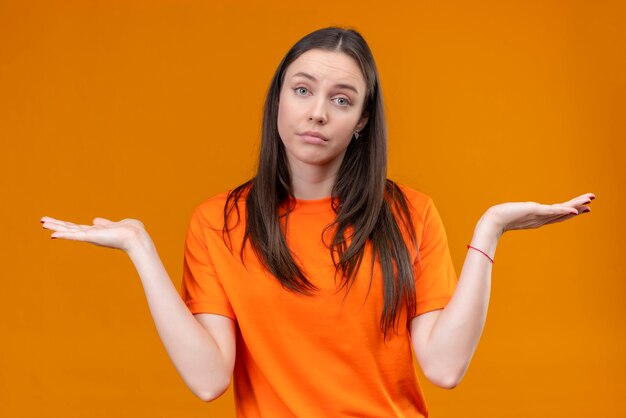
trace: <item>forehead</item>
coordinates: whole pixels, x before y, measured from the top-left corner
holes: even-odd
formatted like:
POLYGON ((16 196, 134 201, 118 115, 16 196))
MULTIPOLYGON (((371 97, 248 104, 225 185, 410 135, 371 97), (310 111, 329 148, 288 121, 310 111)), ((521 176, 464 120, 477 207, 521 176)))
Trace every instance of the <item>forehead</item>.
POLYGON ((321 82, 326 81, 334 83, 345 82, 349 82, 359 88, 361 92, 365 90, 365 81, 359 65, 353 58, 342 52, 324 50, 322 49, 312 49, 302 54, 290 64, 285 74, 285 81, 291 78, 298 73, 305 73, 309 74, 321 82))

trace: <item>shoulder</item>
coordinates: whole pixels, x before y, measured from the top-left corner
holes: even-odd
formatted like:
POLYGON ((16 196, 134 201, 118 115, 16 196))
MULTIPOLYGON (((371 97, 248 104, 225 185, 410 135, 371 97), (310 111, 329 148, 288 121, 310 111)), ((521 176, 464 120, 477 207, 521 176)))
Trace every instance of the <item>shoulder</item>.
POLYGON ((229 192, 223 192, 206 199, 197 205, 192 216, 192 222, 196 222, 205 227, 214 228, 221 228, 223 225, 224 210, 229 192))
POLYGON ((223 230, 225 215, 227 215, 229 222, 229 228, 234 227, 239 221, 239 219, 245 219, 245 204, 248 191, 244 184, 232 190, 215 195, 206 199, 196 206, 192 216, 191 222, 199 224, 206 228, 223 230), (231 219, 233 223, 231 226, 231 219))
POLYGON ((427 205, 432 203, 432 200, 430 196, 423 192, 412 188, 408 186, 396 183, 396 184, 406 197, 408 201, 420 207, 427 205))
POLYGON ((199 223, 206 227, 219 229, 223 229, 225 215, 229 220, 229 229, 235 225, 230 225, 231 215, 235 215, 234 220, 237 224, 240 218, 245 218, 245 203, 252 184, 252 180, 250 180, 227 192, 223 192, 208 198, 203 201, 196 207, 192 216, 192 222, 199 223))
POLYGON ((434 206, 432 198, 430 196, 423 192, 402 184, 392 182, 404 196, 410 213, 414 221, 417 221, 422 224, 434 206))

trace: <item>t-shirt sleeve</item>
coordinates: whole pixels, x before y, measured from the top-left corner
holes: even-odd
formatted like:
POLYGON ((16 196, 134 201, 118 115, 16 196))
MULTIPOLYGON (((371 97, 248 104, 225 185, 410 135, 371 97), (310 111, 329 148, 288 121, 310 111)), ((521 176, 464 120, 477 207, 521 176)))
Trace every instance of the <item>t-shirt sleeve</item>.
POLYGON ((202 222, 198 209, 196 209, 190 221, 185 241, 183 275, 180 293, 182 299, 192 313, 207 313, 223 315, 236 320, 234 312, 214 266, 207 241, 207 235, 212 234, 211 229, 202 222))
POLYGON ((414 264, 416 293, 416 316, 426 312, 444 308, 452 296, 456 287, 457 277, 449 250, 447 238, 441 218, 431 198, 428 197, 424 213, 422 233, 418 240, 419 250, 414 264))

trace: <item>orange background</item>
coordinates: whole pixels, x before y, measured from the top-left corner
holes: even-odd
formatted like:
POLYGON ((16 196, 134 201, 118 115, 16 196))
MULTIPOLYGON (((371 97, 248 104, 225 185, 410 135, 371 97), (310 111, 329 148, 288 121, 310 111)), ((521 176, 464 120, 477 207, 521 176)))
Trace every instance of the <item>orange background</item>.
POLYGON ((490 310, 484 333, 464 382, 452 391, 442 390, 421 379, 433 417, 614 417, 626 415, 625 267, 622 263, 626 230, 618 212, 625 208, 626 8, 621 1, 452 1, 438 2, 322 1, 312 2, 88 1, 0 1, 0 100, 2 259, 2 290, 0 294, 0 415, 8 417, 234 417, 231 391, 211 404, 202 403, 187 389, 170 362, 153 325, 140 282, 125 253, 76 242, 51 241, 38 222, 45 215, 87 224, 96 216, 140 219, 146 224, 175 285, 180 286, 184 235, 193 208, 203 199, 241 183, 254 172, 263 99, 273 71, 286 50, 305 33, 332 24, 352 26, 363 32, 377 59, 385 95, 390 133, 390 177, 432 195, 448 230, 451 252, 459 274, 475 222, 489 206, 508 201, 559 202, 589 191, 597 195, 590 214, 538 230, 508 232, 496 252, 490 310))

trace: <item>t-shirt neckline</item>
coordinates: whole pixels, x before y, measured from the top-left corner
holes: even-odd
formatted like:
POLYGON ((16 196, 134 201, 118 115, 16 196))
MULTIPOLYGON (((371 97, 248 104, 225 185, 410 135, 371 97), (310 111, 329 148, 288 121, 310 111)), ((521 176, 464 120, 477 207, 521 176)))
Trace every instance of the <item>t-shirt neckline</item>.
POLYGON ((318 199, 306 199, 290 198, 290 202, 295 202, 295 205, 293 205, 293 212, 302 213, 310 213, 308 214, 318 213, 333 212, 332 205, 332 195, 324 198, 318 199))

